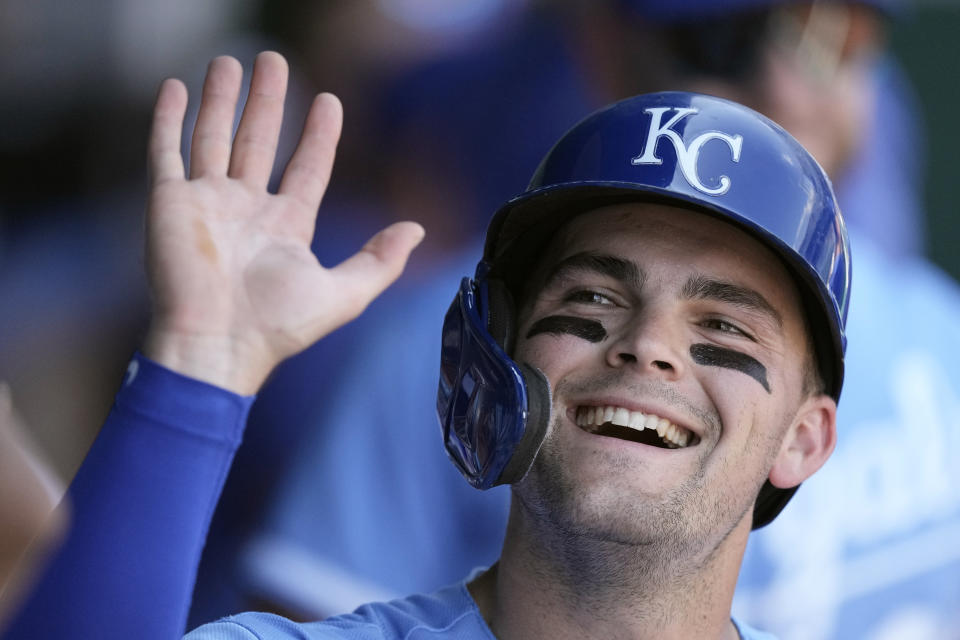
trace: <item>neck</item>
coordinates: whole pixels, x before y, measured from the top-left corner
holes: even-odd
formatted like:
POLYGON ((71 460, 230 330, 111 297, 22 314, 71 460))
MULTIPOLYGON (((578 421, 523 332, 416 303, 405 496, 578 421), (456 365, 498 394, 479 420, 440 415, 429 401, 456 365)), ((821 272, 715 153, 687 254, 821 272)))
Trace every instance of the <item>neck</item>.
POLYGON ((677 545, 632 545, 562 532, 532 516, 515 498, 512 507, 504 548, 499 563, 469 586, 471 592, 489 626, 500 640, 547 637, 559 640, 594 638, 613 639, 734 638, 738 636, 730 620, 730 609, 736 580, 750 527, 750 513, 713 548, 676 554, 677 545))

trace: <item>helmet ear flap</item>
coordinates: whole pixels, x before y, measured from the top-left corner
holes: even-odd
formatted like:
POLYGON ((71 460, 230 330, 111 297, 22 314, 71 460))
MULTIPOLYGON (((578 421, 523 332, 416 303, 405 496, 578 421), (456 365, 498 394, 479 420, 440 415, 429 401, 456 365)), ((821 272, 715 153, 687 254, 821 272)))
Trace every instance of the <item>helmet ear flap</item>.
POLYGON ((487 328, 490 334, 507 355, 512 355, 516 339, 515 305, 512 295, 504 281, 498 278, 488 278, 486 282, 487 288, 487 328))
POLYGON ((442 334, 440 377, 437 398, 437 410, 445 447, 451 459, 472 486, 481 489, 521 480, 530 468, 549 429, 551 404, 549 383, 542 372, 526 364, 514 362, 505 351, 515 344, 515 324, 513 299, 503 281, 486 279, 487 265, 481 262, 476 280, 464 278, 459 291, 445 317, 442 334))

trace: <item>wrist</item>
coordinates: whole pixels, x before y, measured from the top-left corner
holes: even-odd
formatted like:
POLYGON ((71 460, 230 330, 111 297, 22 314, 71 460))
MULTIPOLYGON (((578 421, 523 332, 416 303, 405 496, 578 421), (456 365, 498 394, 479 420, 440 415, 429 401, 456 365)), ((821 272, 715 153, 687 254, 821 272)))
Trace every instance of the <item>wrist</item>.
POLYGON ((225 336, 190 333, 171 329, 155 323, 150 327, 142 349, 143 354, 155 362, 179 374, 217 386, 240 395, 254 395, 259 389, 270 370, 264 368, 252 349, 245 347, 236 340, 225 336))

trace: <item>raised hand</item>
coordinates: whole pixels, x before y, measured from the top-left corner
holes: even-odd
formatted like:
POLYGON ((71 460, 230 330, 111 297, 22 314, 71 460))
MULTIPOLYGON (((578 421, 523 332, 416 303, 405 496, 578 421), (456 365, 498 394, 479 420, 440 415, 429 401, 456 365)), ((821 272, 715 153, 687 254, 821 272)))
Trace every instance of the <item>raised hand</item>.
POLYGON ((332 269, 321 266, 310 250, 317 210, 330 176, 342 120, 341 103, 331 94, 319 94, 311 107, 297 148, 288 165, 276 195, 267 191, 280 129, 287 79, 287 64, 279 54, 265 51, 256 58, 248 98, 235 139, 230 136, 243 73, 239 62, 226 56, 210 62, 192 143, 189 177, 185 176, 180 144, 187 99, 185 86, 178 80, 165 80, 158 93, 149 145, 150 193, 147 214, 147 265, 154 298, 154 312, 144 352, 169 368, 242 394, 254 393, 275 365, 355 317, 400 274, 410 252, 424 234, 416 223, 396 223, 381 231, 354 255, 332 269))

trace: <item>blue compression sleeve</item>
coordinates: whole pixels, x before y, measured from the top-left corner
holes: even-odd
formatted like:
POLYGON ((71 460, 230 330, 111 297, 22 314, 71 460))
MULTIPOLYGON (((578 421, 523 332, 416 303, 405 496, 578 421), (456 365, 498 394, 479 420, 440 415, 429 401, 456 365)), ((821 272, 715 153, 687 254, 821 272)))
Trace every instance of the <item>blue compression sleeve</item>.
POLYGON ((46 569, 38 585, 5 634, 6 639, 127 638, 170 640, 183 635, 197 568, 209 523, 242 433, 253 397, 244 397, 174 373, 137 354, 133 360, 107 420, 68 491, 73 517, 65 542, 46 569))

